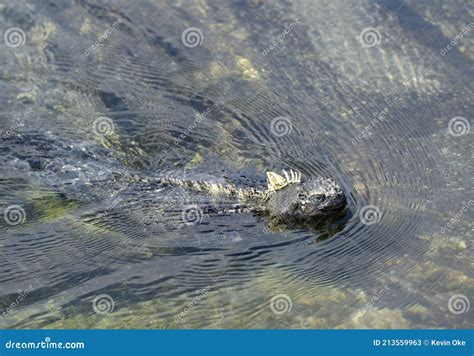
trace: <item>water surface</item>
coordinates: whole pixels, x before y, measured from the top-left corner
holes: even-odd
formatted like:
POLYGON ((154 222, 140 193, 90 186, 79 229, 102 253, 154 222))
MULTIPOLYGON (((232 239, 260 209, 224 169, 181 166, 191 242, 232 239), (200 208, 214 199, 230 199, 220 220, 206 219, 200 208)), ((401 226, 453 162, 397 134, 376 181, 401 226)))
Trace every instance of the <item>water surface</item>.
POLYGON ((20 220, 0 221, 0 300, 3 311, 0 326, 10 328, 462 328, 473 327, 472 222, 472 136, 469 125, 473 98, 472 2, 390 1, 373 2, 299 1, 276 4, 257 1, 224 3, 211 1, 187 2, 9 1, 0 6, 1 31, 16 28, 16 37, 5 36, 0 51, 1 124, 0 157, 0 207, 3 214, 15 208, 20 220), (330 175, 340 182, 348 195, 348 214, 334 221, 323 221, 316 227, 271 226, 266 219, 248 214, 205 215, 195 220, 183 218, 182 211, 190 207, 233 203, 177 188, 135 184, 122 177, 172 175, 229 177, 253 184, 263 181, 266 170, 296 169, 307 175, 330 175))

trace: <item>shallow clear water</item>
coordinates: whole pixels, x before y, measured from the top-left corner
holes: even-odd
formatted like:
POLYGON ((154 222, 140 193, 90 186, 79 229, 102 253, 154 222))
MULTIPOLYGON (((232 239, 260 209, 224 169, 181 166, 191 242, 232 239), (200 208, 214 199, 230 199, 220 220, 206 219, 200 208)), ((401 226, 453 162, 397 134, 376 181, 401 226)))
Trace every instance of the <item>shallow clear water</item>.
POLYGON ((0 275, 1 327, 14 328, 375 328, 438 327, 465 328, 473 326, 472 221, 472 133, 470 129, 473 84, 472 2, 457 3, 424 1, 356 2, 330 1, 271 4, 264 2, 98 2, 10 2, 0 5, 0 24, 5 36, 0 51, 0 130, 0 206, 3 218, 0 222, 0 275), (224 176, 253 183, 263 181, 266 171, 287 168, 300 171, 307 175, 330 175, 342 184, 349 200, 345 216, 319 222, 317 226, 272 226, 265 218, 247 214, 203 215, 194 221, 181 212, 190 207, 234 203, 228 200, 190 192, 183 189, 131 183, 127 176, 224 176))

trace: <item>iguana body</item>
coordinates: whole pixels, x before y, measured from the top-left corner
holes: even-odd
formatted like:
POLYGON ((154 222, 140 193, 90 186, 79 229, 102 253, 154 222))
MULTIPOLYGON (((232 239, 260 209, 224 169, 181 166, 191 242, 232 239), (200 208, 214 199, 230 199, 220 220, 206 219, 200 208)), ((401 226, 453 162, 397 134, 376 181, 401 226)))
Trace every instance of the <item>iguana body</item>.
POLYGON ((346 206, 346 198, 343 191, 333 179, 320 177, 303 177, 299 172, 283 171, 283 176, 273 172, 267 172, 267 186, 236 183, 227 178, 219 178, 195 173, 185 177, 171 177, 167 175, 146 175, 141 177, 108 167, 109 160, 99 158, 104 155, 91 145, 69 141, 51 134, 43 135, 35 135, 26 136, 20 135, 11 138, 10 145, 16 145, 18 150, 23 149, 26 153, 11 161, 27 174, 36 177, 46 184, 64 192, 67 196, 91 200, 95 197, 85 186, 100 190, 100 187, 111 188, 117 184, 123 188, 134 182, 132 190, 150 191, 147 195, 160 193, 160 187, 169 186, 179 186, 189 190, 199 192, 203 195, 222 195, 224 203, 222 207, 210 200, 202 208, 203 212, 252 212, 287 221, 300 221, 333 214, 346 206), (29 147, 41 147, 42 157, 36 160, 24 160, 29 154, 29 147))
MULTIPOLYGON (((335 181, 330 178, 314 177, 302 179, 301 174, 290 170, 289 172, 283 171, 283 176, 273 172, 267 172, 268 187, 240 187, 223 178, 218 180, 185 179, 165 177, 155 179, 157 183, 164 185, 180 186, 186 189, 217 195, 223 195, 235 198, 241 203, 233 207, 236 213, 249 211, 276 217, 282 220, 306 220, 327 215, 342 210, 346 205, 346 198, 343 191, 335 181)), ((230 212, 231 207, 226 210, 230 212)))

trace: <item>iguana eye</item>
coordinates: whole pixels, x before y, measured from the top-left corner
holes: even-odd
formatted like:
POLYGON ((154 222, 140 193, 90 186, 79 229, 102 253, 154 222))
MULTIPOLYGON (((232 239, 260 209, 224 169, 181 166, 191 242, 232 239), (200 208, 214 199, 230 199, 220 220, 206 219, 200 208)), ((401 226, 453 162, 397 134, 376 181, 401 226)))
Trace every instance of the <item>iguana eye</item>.
POLYGON ((324 201, 326 197, 324 194, 319 194, 315 196, 315 199, 319 201, 324 201))

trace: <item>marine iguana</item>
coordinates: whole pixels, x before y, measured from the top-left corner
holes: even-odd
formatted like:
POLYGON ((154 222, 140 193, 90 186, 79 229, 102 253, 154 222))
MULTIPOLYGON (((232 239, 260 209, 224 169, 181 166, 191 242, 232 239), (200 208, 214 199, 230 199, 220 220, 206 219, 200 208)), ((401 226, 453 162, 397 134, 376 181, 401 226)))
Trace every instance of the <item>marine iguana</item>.
MULTIPOLYGON (((282 175, 272 172, 267 172, 267 187, 261 184, 237 183, 236 180, 225 177, 221 178, 197 173, 172 177, 163 173, 158 175, 126 172, 107 167, 108 161, 100 159, 102 154, 95 145, 80 144, 51 134, 43 135, 42 134, 17 135, 9 142, 23 148, 30 155, 30 147, 41 147, 42 156, 36 160, 28 157, 29 174, 42 180, 45 184, 63 191, 66 195, 93 199, 91 195, 81 188, 81 183, 92 187, 113 186, 113 182, 129 184, 136 183, 135 190, 150 190, 162 186, 179 186, 196 192, 224 197, 225 207, 212 203, 207 206, 200 206, 204 213, 216 213, 249 212, 269 216, 272 220, 285 221, 298 221, 335 215, 344 209, 347 203, 345 194, 341 188, 332 178, 316 177, 303 177, 301 173, 292 170, 284 171, 282 175)), ((18 161, 24 161, 25 154, 18 161)))
MULTIPOLYGON (((302 173, 291 170, 288 172, 284 170, 282 175, 272 172, 267 172, 267 187, 240 187, 224 178, 215 182, 164 177, 157 180, 158 184, 181 186, 187 189, 219 195, 236 197, 241 203, 231 209, 227 208, 225 212, 252 212, 272 218, 276 218, 281 221, 302 221, 325 216, 342 211, 347 203, 345 195, 342 189, 332 178, 316 177, 310 177, 302 179, 302 173)), ((204 208, 205 212, 216 212, 215 208, 211 206, 204 208)))

